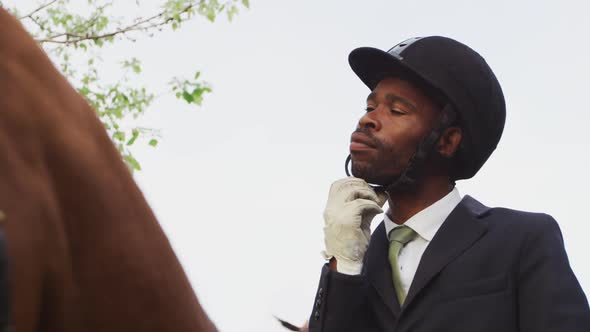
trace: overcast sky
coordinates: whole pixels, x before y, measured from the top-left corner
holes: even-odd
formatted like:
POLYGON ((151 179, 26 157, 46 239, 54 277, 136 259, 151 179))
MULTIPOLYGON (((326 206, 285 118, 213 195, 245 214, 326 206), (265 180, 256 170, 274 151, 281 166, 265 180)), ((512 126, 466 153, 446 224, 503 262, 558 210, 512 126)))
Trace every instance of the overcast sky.
MULTIPOLYGON (((133 55, 144 61, 144 84, 158 92, 173 75, 192 76, 197 68, 214 89, 200 109, 189 108, 169 96, 158 98, 140 123, 161 130, 163 138, 157 148, 141 147, 134 150, 144 169, 135 176, 171 241, 203 305, 221 331, 282 331, 270 315, 274 314, 301 323, 310 314, 323 260, 318 253, 323 249, 322 214, 330 183, 344 175, 343 166, 351 133, 362 113, 368 90, 352 72, 347 63, 348 52, 359 46, 370 46, 386 49, 411 36, 446 35, 470 45, 488 61, 503 87, 507 105, 507 124, 498 149, 474 179, 458 183, 459 192, 473 196, 487 205, 549 213, 557 219, 562 230, 572 266, 586 294, 590 294, 588 205, 590 200, 588 79, 590 75, 588 32, 590 28, 587 1, 436 1, 251 0, 251 10, 241 12, 231 24, 223 18, 213 24, 199 18, 174 33, 164 32, 153 38, 141 38, 135 43, 122 42, 105 53, 105 61, 115 63, 133 55)), ((162 1, 141 1, 139 10, 132 1, 122 5, 121 17, 136 11, 153 12, 162 1)), ((103 75, 117 75, 117 66, 104 64, 103 75)))

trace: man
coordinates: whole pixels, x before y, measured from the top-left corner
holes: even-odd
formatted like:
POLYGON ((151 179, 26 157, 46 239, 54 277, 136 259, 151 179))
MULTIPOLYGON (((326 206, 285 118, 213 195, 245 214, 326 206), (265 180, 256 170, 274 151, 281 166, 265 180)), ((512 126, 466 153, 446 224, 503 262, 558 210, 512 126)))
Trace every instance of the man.
POLYGON ((452 39, 442 37, 410 38, 385 52, 372 48, 358 48, 348 58, 352 69, 371 90, 367 100, 367 109, 351 138, 350 150, 353 176, 337 181, 332 185, 324 214, 325 258, 329 261, 323 268, 309 324, 309 331, 444 331, 497 332, 590 331, 590 312, 587 300, 569 265, 559 227, 552 217, 542 214, 487 207, 470 196, 461 197, 454 185, 456 180, 472 178, 498 145, 505 123, 505 103, 500 85, 484 59, 470 48, 452 39), (383 220, 371 236, 370 223, 388 198, 390 207, 383 220))
POLYGON ((39 332, 60 331, 65 332, 94 331, 124 332, 137 331, 211 332, 216 330, 199 303, 165 235, 95 113, 88 104, 68 83, 17 20, 0 7, 0 92, 0 229, 0 331, 39 332))

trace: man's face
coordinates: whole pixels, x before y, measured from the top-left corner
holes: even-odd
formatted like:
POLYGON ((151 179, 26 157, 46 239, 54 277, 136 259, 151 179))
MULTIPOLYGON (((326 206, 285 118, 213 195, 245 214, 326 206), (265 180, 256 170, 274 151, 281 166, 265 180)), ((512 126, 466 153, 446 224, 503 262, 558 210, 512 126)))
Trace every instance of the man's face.
POLYGON ((407 166, 423 137, 428 134, 433 126, 438 114, 438 109, 432 100, 425 95, 414 84, 399 78, 384 78, 367 97, 367 111, 360 120, 356 130, 351 137, 350 151, 352 158, 352 171, 353 175, 374 184, 385 185, 389 184, 396 179, 407 166))

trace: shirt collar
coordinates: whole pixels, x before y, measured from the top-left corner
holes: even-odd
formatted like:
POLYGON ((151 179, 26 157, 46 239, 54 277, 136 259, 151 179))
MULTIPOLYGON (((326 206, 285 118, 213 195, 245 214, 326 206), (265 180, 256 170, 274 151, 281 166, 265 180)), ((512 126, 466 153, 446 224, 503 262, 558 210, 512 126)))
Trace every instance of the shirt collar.
MULTIPOLYGON (((430 242, 442 224, 452 211, 460 202, 462 198, 457 188, 456 187, 446 195, 428 207, 415 214, 403 224, 411 228, 421 237, 428 242, 430 242)), ((384 214, 384 220, 387 237, 393 229, 397 227, 402 226, 395 223, 390 219, 387 214, 384 214)))

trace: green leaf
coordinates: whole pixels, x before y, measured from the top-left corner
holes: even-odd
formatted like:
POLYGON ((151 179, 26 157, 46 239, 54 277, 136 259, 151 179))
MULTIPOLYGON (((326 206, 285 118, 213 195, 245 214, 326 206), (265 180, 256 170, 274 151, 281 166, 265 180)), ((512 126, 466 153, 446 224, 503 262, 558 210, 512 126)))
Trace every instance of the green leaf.
POLYGON ((189 103, 191 103, 195 100, 194 99, 193 95, 189 93, 186 91, 185 90, 182 94, 183 99, 189 103))
POLYGON ((129 102, 129 98, 123 93, 118 92, 114 98, 113 101, 116 101, 124 104, 128 104, 129 102))
POLYGON ((124 160, 125 160, 132 171, 135 170, 140 171, 141 169, 141 167, 139 163, 132 155, 128 154, 124 156, 124 160))
POLYGON ((250 5, 249 0, 242 0, 242 4, 247 8, 250 8, 250 5))
POLYGON ((83 95, 83 96, 87 96, 90 91, 86 86, 83 86, 80 90, 79 88, 79 93, 83 95))
POLYGON ((216 17, 215 9, 213 7, 209 7, 206 13, 206 15, 207 19, 211 22, 215 22, 214 21, 216 17))
POLYGON ((198 87, 193 90, 192 94, 194 98, 195 99, 200 98, 205 91, 204 90, 204 89, 198 87))
POLYGON ((131 146, 136 140, 139 136, 139 130, 135 129, 133 129, 132 132, 132 137, 127 142, 127 146, 131 146))
POLYGON ((113 134, 113 138, 119 141, 124 141, 125 139, 125 133, 121 131, 117 131, 113 134))
MULTIPOLYGON (((119 107, 108 110, 118 119, 121 119, 123 116, 123 110, 119 107)), ((114 127, 117 128, 118 128, 118 126, 114 127)))
POLYGON ((151 139, 148 144, 153 147, 156 147, 158 143, 159 142, 155 139, 151 139))
POLYGON ((238 7, 234 5, 226 12, 228 17, 228 20, 231 22, 233 19, 238 13, 238 7))

